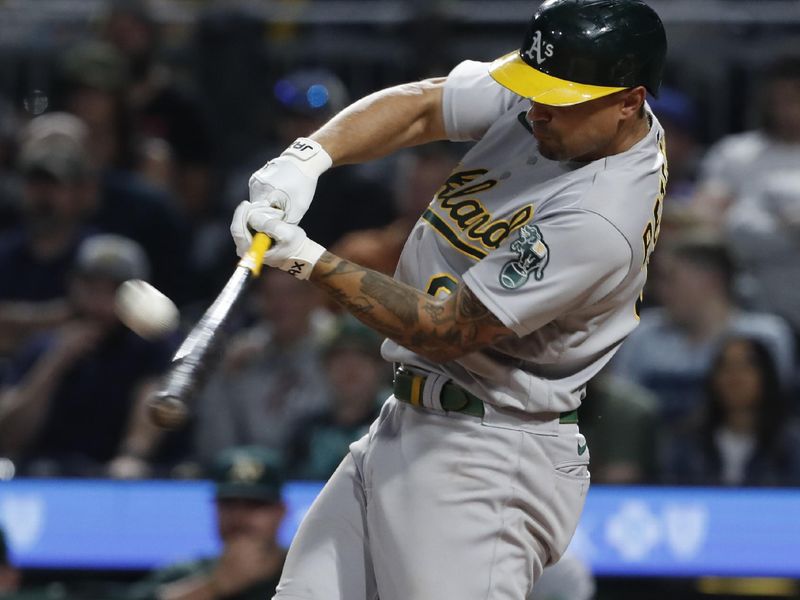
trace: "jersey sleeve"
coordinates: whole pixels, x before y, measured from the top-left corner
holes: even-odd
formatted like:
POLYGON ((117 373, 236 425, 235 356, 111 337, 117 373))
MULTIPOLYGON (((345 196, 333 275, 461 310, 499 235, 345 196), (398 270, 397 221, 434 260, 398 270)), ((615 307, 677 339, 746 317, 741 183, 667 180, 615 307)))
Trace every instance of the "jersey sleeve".
POLYGON ((445 81, 443 99, 443 114, 446 133, 451 141, 476 141, 482 138, 491 125, 503 114, 520 101, 520 97, 503 87, 489 76, 489 63, 464 60, 452 70, 445 81))
POLYGON ((626 239, 611 223, 596 213, 576 209, 541 219, 524 226, 510 235, 501 246, 467 271, 463 278, 464 282, 481 302, 507 327, 521 337, 528 335, 567 312, 603 299, 625 279, 631 268, 632 252, 626 239))

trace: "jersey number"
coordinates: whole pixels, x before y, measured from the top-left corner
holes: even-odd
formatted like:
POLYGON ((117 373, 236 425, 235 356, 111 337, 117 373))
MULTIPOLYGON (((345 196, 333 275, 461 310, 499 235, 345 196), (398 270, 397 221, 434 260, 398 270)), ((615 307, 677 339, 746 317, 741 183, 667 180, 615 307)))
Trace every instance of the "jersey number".
POLYGON ((440 298, 455 292, 458 286, 458 282, 454 276, 446 273, 439 273, 430 278, 425 292, 435 297, 440 298))

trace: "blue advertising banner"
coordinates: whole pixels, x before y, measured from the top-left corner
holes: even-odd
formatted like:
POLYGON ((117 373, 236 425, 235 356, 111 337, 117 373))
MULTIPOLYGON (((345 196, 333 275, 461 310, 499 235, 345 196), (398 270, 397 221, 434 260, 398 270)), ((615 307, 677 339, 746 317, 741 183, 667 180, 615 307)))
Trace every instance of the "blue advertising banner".
MULTIPOLYGON (((592 487, 581 522, 569 551, 585 559, 597 575, 632 576, 775 576, 800 577, 800 490, 637 487, 592 487)), ((0 483, 0 523, 6 531, 14 562, 24 568, 147 569, 218 552, 214 518, 213 486, 208 482, 45 480, 19 480, 0 483)), ((287 546, 305 512, 321 488, 321 483, 294 482, 286 486, 285 495, 289 511, 279 536, 287 546)))
POLYGON ((606 487, 597 485, 592 488, 577 532, 569 550, 587 561, 597 575, 700 576, 771 576, 800 577, 800 490, 636 487, 606 487))

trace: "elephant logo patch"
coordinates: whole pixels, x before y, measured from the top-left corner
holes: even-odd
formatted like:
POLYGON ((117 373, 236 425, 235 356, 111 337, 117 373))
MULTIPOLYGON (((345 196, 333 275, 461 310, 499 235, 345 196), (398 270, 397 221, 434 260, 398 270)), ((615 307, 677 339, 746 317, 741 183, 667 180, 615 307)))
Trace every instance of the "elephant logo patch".
POLYGON ((528 224, 519 229, 518 239, 511 243, 510 249, 517 254, 516 258, 507 262, 500 271, 500 283, 504 288, 512 290, 520 287, 527 282, 531 275, 538 281, 542 279, 546 267, 549 261, 549 249, 538 226, 528 224))

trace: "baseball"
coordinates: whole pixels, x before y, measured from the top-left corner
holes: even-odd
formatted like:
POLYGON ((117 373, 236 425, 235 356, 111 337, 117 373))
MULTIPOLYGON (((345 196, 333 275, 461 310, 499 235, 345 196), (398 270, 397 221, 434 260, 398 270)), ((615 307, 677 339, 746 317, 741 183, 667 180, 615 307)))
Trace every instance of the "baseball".
POLYGON ((115 309, 118 317, 125 325, 138 335, 147 339, 159 338, 175 330, 179 322, 179 312, 176 306, 168 297, 146 282, 138 279, 133 279, 124 282, 117 290, 115 301, 115 309))

